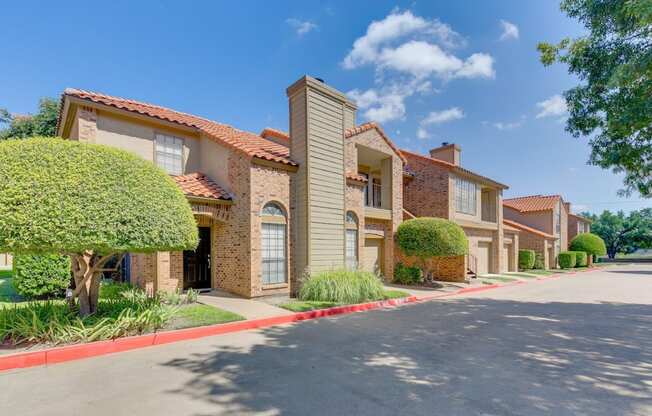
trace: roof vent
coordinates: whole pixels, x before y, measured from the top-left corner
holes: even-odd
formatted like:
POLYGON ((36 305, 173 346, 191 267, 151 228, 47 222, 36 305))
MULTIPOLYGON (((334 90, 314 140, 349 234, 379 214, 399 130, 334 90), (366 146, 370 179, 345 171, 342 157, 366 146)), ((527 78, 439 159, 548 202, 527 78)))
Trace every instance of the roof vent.
POLYGON ((322 79, 323 78, 315 77, 316 80, 322 83, 324 83, 324 80, 322 79))
POLYGON ((444 146, 448 146, 449 144, 449 142, 442 142, 441 145, 444 146))

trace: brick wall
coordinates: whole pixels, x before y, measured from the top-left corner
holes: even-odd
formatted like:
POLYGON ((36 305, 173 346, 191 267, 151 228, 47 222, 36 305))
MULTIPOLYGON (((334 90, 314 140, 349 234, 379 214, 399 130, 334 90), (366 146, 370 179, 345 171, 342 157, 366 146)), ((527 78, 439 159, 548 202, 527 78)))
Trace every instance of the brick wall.
MULTIPOLYGON (((433 273, 435 279, 443 281, 458 282, 463 282, 466 278, 466 272, 467 268, 465 256, 454 256, 452 257, 435 257, 428 260, 426 265, 433 273)), ((398 247, 395 249, 395 258, 397 262, 400 262, 407 266, 416 266, 420 268, 422 267, 421 262, 418 258, 404 255, 398 247)))
POLYGON ((414 215, 418 217, 435 217, 449 219, 450 215, 449 186, 449 180, 450 176, 448 170, 431 162, 424 158, 404 153, 410 168, 415 174, 414 178, 405 180, 403 194, 403 206, 414 215))
POLYGON ((290 193, 290 185, 291 175, 288 171, 261 166, 253 164, 250 171, 251 179, 251 190, 250 205, 251 223, 249 239, 251 243, 250 256, 250 275, 251 287, 249 296, 254 297, 258 296, 288 293, 292 291, 293 284, 297 283, 292 271, 291 264, 292 249, 290 228, 292 211, 290 193), (261 234, 262 227, 261 214, 263 207, 270 202, 275 202, 285 211, 287 224, 286 233, 287 238, 286 245, 287 260, 286 267, 288 275, 288 280, 286 284, 282 284, 266 286, 262 284, 262 256, 261 251, 262 247, 261 234))

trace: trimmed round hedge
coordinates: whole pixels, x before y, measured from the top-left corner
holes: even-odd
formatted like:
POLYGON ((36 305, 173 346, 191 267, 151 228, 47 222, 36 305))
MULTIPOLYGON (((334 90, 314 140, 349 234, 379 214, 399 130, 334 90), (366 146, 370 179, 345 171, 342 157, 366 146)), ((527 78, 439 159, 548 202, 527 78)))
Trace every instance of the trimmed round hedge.
POLYGON ((572 251, 568 251, 564 252, 560 252, 558 256, 558 260, 560 268, 565 269, 574 268, 576 264, 576 253, 572 251))
POLYGON ((519 255, 518 259, 519 263, 519 268, 523 270, 533 269, 535 264, 536 255, 534 250, 522 249, 524 250, 519 250, 519 255))
POLYGON ((462 228, 454 222, 439 218, 422 217, 405 221, 399 225, 396 236, 397 243, 404 254, 421 258, 437 257, 444 256, 459 256, 468 254, 468 241, 462 228))
POLYGON ((597 235, 592 233, 582 233, 573 238, 570 243, 569 249, 573 251, 581 251, 586 253, 590 255, 598 256, 602 256, 606 254, 606 247, 605 243, 603 239, 597 235))
POLYGON ((55 138, 32 138, 21 140, 9 140, 0 143, 0 251, 20 254, 81 253, 87 250, 103 253, 132 251, 137 252, 174 251, 196 248, 198 239, 196 222, 186 198, 171 177, 152 163, 126 151, 101 145, 87 144, 55 138))
POLYGON ((588 265, 588 256, 586 252, 580 251, 572 251, 575 253, 576 257, 576 263, 575 267, 587 267, 588 265))
POLYGON ((13 284, 18 294, 28 299, 37 299, 62 297, 69 285, 71 280, 71 268, 69 256, 51 255, 18 255, 13 258, 14 272, 13 284))

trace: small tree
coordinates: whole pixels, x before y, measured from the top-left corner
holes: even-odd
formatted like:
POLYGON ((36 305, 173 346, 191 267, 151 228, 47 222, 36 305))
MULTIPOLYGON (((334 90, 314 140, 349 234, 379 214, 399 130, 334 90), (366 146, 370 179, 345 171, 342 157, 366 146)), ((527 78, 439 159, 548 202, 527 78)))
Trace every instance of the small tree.
POLYGON ((431 277, 432 273, 428 266, 427 260, 433 257, 462 256, 468 254, 468 241, 462 228, 454 222, 439 218, 433 218, 424 217, 408 220, 399 225, 396 237, 398 246, 407 256, 415 256, 420 260, 422 268, 427 276, 431 277))
POLYGON ((149 252, 193 249, 197 244, 197 226, 187 200, 171 178, 151 163, 133 154, 113 148, 52 138, 34 138, 23 140, 10 140, 0 143, 0 245, 0 251, 21 254, 61 254, 70 256, 75 285, 73 297, 78 297, 80 314, 84 316, 97 311, 101 274, 106 263, 115 256, 130 252, 149 252))
POLYGON ((576 251, 581 251, 586 253, 590 256, 604 256, 607 252, 604 240, 597 235, 590 233, 583 233, 576 236, 571 242, 569 246, 569 250, 576 251))

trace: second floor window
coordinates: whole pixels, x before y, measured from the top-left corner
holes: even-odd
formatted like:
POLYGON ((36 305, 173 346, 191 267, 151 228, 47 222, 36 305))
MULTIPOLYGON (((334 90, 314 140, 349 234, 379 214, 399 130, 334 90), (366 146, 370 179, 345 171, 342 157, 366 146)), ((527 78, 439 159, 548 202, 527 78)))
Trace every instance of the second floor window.
POLYGON ((161 134, 156 134, 156 164, 170 175, 181 175, 183 172, 182 164, 183 158, 183 140, 179 138, 161 134))
POLYGON ((477 193, 476 184, 470 181, 460 178, 455 178, 455 206, 456 212, 465 214, 476 215, 477 211, 477 193))

